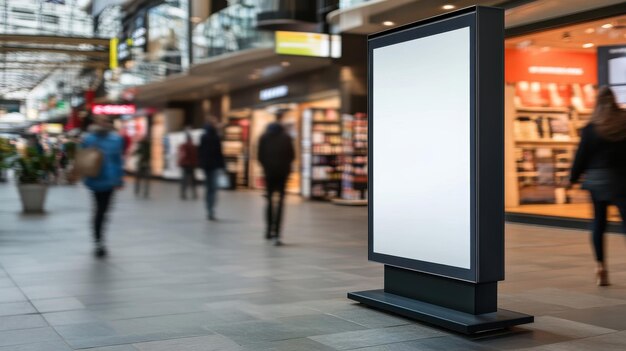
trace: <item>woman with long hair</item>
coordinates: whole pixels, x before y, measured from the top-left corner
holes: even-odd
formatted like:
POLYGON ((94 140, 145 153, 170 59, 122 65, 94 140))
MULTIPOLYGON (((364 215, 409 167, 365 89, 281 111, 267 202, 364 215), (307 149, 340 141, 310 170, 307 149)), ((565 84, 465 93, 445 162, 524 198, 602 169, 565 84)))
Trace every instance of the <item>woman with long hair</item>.
POLYGON ((607 224, 607 207, 612 204, 618 207, 622 220, 623 231, 626 235, 626 110, 621 109, 617 104, 612 89, 603 86, 598 92, 596 105, 589 124, 583 128, 580 142, 573 165, 570 178, 570 183, 575 185, 583 175, 582 188, 590 192, 594 210, 594 217, 592 231, 592 239, 595 256, 597 262, 596 277, 598 286, 609 286, 608 273, 604 252, 604 235, 607 224))

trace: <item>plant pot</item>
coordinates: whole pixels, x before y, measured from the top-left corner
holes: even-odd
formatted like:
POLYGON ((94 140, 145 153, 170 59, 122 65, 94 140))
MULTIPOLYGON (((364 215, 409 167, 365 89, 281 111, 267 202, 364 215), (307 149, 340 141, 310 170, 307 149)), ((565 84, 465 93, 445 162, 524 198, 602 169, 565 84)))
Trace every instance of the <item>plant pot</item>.
POLYGON ((24 213, 40 213, 44 212, 44 205, 46 197, 48 187, 44 184, 19 184, 18 189, 20 196, 24 213))

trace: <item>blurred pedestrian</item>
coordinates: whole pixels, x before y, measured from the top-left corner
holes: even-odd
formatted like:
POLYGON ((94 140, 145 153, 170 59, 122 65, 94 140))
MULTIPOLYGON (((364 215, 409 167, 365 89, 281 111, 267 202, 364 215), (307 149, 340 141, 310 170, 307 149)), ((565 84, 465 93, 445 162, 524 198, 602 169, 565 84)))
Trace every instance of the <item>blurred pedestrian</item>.
POLYGON ((267 202, 266 213, 266 223, 267 225, 265 235, 266 239, 273 240, 274 245, 278 246, 282 245, 281 238, 281 221, 282 217, 286 183, 288 178, 295 155, 292 139, 287 133, 284 127, 280 123, 281 115, 277 115, 277 122, 271 123, 267 128, 264 134, 260 138, 258 150, 258 159, 264 169, 267 202))
POLYGON ((598 286, 609 285, 608 273, 604 251, 604 235, 607 224, 607 209, 610 204, 616 205, 621 215, 624 233, 626 233, 626 110, 621 110, 616 103, 614 94, 610 88, 602 87, 598 93, 596 105, 589 124, 583 128, 580 142, 573 165, 570 178, 570 183, 575 185, 584 174, 582 187, 590 192, 593 204, 594 212, 592 239, 595 256, 597 262, 596 277, 598 286))
POLYGON ((187 188, 191 186, 191 191, 193 199, 197 199, 197 195, 195 174, 195 170, 198 165, 198 153, 197 148, 194 144, 190 133, 186 132, 186 142, 180 145, 178 149, 178 164, 182 171, 181 186, 181 199, 184 200, 187 198, 187 188))
POLYGON ((207 215, 209 220, 215 220, 215 209, 217 198, 218 178, 219 174, 223 169, 225 165, 221 142, 220 138, 217 131, 217 121, 212 117, 209 123, 204 127, 205 131, 202 137, 199 150, 200 160, 200 165, 204 171, 205 177, 205 195, 207 215))
POLYGON ((139 196, 142 192, 143 187, 143 197, 148 198, 149 194, 151 173, 150 171, 151 149, 151 144, 148 137, 144 137, 138 144, 134 154, 137 158, 136 165, 135 195, 139 196))
POLYGON ((115 189, 123 187, 123 163, 122 159, 123 149, 123 140, 113 129, 112 123, 104 116, 98 116, 93 124, 89 128, 89 133, 84 139, 82 143, 82 149, 94 148, 100 151, 101 155, 98 175, 94 177, 88 177, 84 178, 85 185, 92 191, 94 199, 93 232, 95 247, 94 253, 96 257, 104 257, 107 253, 103 233, 103 227, 105 223, 115 189))

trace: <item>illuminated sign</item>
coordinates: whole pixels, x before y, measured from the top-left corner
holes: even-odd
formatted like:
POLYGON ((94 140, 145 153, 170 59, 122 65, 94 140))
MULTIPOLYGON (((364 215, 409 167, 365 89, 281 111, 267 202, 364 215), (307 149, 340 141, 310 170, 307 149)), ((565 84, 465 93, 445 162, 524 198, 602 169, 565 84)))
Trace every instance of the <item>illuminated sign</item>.
POLYGON ((92 113, 98 115, 123 115, 134 114, 136 110, 135 105, 129 104, 122 105, 102 104, 97 104, 92 106, 92 113))
POLYGON ((289 91, 287 85, 281 85, 279 86, 273 87, 261 90, 259 93, 259 98, 261 101, 265 101, 278 98, 287 96, 289 91))
POLYGON ((565 75, 580 76, 584 74, 584 69, 577 67, 568 67, 546 66, 530 66, 528 69, 529 73, 534 74, 546 74, 561 75, 565 75))
POLYGON ((331 57, 336 58, 341 56, 341 37, 338 35, 332 35, 316 33, 281 31, 275 31, 275 53, 280 54, 319 57, 331 57))

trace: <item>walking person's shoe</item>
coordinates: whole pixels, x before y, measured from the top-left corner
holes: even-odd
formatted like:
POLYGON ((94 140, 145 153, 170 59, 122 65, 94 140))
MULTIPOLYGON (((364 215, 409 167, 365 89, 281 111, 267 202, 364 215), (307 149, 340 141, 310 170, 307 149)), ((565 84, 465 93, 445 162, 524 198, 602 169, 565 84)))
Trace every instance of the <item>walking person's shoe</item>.
POLYGON ((282 246, 284 245, 282 241, 281 242, 279 235, 278 237, 277 235, 273 237, 273 245, 279 247, 277 246, 282 246))
POLYGON ((210 221, 216 221, 216 217, 215 217, 214 213, 210 213, 207 215, 207 219, 210 221))
POLYGON ((607 270, 602 268, 598 268, 596 271, 596 281, 598 286, 608 286, 610 285, 608 277, 608 272, 607 270))
POLYGON ((107 252, 106 248, 104 244, 100 242, 97 242, 94 251, 94 256, 97 258, 102 258, 106 256, 107 256, 107 252))

